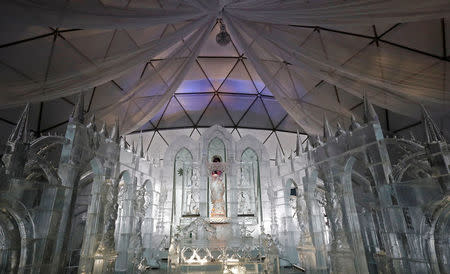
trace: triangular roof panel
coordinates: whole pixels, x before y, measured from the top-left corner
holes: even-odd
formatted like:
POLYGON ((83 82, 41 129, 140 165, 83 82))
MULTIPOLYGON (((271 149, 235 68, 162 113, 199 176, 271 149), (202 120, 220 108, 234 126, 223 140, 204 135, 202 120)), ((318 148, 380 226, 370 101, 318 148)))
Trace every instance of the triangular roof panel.
POLYGON ((257 90, 251 79, 249 74, 243 63, 240 60, 233 69, 227 78, 223 83, 219 90, 220 92, 239 93, 245 93, 256 94, 257 90))
POLYGON ((263 101, 271 119, 275 127, 276 126, 281 122, 281 121, 287 114, 287 113, 279 103, 275 99, 269 98, 262 98, 263 101))
POLYGON ((176 99, 180 102, 183 107, 194 122, 195 123, 197 123, 200 116, 208 105, 214 95, 215 94, 209 93, 211 94, 178 94, 176 95, 176 99))
POLYGON ((296 123, 294 119, 289 116, 287 118, 283 120, 283 121, 279 126, 277 129, 282 130, 288 131, 292 131, 292 129, 301 129, 301 127, 296 123))
POLYGON ((273 126, 268 115, 260 98, 258 98, 253 104, 248 111, 243 117, 241 120, 238 125, 243 127, 258 128, 262 128, 269 129, 273 128, 273 126))
POLYGON ((79 52, 88 58, 93 61, 102 61, 106 56, 107 51, 112 39, 114 34, 114 30, 83 30, 63 33, 59 34, 71 43, 79 52))
POLYGON ((105 56, 114 56, 118 54, 125 53, 129 51, 137 49, 137 44, 125 30, 117 30, 114 34, 108 49, 107 51, 107 55, 105 56))
POLYGON ((265 85, 264 83, 258 74, 252 63, 247 59, 243 59, 243 62, 248 71, 250 76, 256 87, 258 91, 259 92, 260 92, 264 89, 265 85))
POLYGON ((198 61, 203 69, 203 70, 211 82, 213 86, 217 91, 222 83, 230 73, 233 68, 237 63, 237 60, 234 58, 198 58, 198 61))
POLYGON ((439 56, 441 56, 443 52, 442 45, 443 45, 441 25, 441 19, 437 19, 435 20, 403 23, 382 37, 382 39, 391 42, 404 46, 439 56))
POLYGON ((221 94, 219 95, 227 109, 231 110, 233 111, 229 111, 230 115, 235 123, 236 123, 241 119, 243 114, 247 111, 251 104, 255 101, 256 97, 256 96, 234 95, 225 94, 221 94))
POLYGON ((53 40, 53 36, 46 37, 8 47, 0 48, 0 61, 26 77, 38 81, 43 81, 47 71, 47 66, 50 59, 53 40), (31 59, 33 63, 32 67, 30 63, 31 59))
POLYGON ((183 93, 204 92, 213 92, 214 90, 211 84, 202 70, 197 63, 194 63, 192 67, 189 71, 181 84, 175 93, 183 93))
POLYGON ((182 127, 190 124, 193 125, 189 118, 186 115, 186 114, 181 106, 175 98, 173 98, 170 102, 160 122, 158 127, 161 128, 171 128, 182 127))
POLYGON ((215 124, 217 124, 225 127, 229 126, 233 126, 233 123, 229 117, 218 96, 216 95, 212 100, 210 104, 207 108, 203 115, 198 124, 200 126, 211 126, 215 124))

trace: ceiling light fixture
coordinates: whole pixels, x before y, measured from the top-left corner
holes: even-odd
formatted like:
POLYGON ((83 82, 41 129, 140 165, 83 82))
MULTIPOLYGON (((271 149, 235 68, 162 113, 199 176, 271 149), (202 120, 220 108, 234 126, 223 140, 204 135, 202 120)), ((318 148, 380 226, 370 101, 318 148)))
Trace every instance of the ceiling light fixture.
POLYGON ((226 46, 231 40, 231 38, 229 34, 226 30, 226 28, 221 19, 219 19, 220 28, 220 32, 216 35, 216 42, 221 46, 226 46))

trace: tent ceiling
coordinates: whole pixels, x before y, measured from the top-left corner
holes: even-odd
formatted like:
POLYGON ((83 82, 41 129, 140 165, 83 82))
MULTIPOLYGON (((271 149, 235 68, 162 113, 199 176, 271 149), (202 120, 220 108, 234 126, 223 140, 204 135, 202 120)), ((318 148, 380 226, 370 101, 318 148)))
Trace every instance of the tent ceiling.
MULTIPOLYGON (((174 95, 139 131, 192 128, 188 134, 192 134, 202 128, 217 124, 234 129, 256 129, 293 132, 300 128, 275 99, 241 49, 232 42, 223 48, 216 43, 215 36, 219 31, 217 23, 203 47, 195 63, 174 95)), ((160 25, 139 29, 98 30, 58 29, 39 27, 16 29, 4 24, 0 28, 0 81, 9 82, 45 79, 55 71, 59 72, 102 60, 110 56, 138 48, 147 42, 169 34, 183 24, 160 25)), ((367 70, 376 70, 371 59, 374 54, 392 47, 405 56, 425 60, 417 70, 429 70, 439 74, 449 75, 450 29, 448 19, 421 22, 389 24, 368 26, 350 26, 333 28, 310 26, 282 26, 293 33, 301 33, 308 38, 302 40, 300 46, 308 45, 320 49, 324 56, 335 53, 342 62, 367 62, 367 70), (336 53, 330 41, 337 41, 339 45, 345 45, 346 51, 336 53), (435 61, 447 60, 444 66, 434 67, 435 61)), ((323 112, 327 112, 331 123, 339 118, 332 113, 333 106, 341 106, 362 118, 362 99, 324 81, 304 74, 301 85, 293 79, 283 79, 283 84, 295 86, 298 94, 315 110, 320 119, 323 112)), ((112 98, 119 98, 143 76, 147 73, 150 66, 155 66, 167 56, 163 53, 155 58, 136 66, 123 76, 89 90, 85 91, 85 109, 88 113, 100 109, 112 98)), ((74 96, 32 104, 33 119, 31 128, 38 133, 63 130, 75 100, 74 96)), ((386 131, 395 134, 406 134, 408 129, 416 130, 416 135, 421 135, 420 121, 377 107, 382 125, 386 131)), ((0 109, 0 125, 5 133, 17 121, 21 108, 0 109)), ((447 112, 437 121, 448 137, 449 126, 447 112)), ((138 5, 138 1, 109 1, 102 1, 104 5, 117 5, 122 2, 129 5, 138 5)), ((448 76, 442 85, 450 86, 448 76)), ((158 6, 159 1, 152 1, 158 6)))

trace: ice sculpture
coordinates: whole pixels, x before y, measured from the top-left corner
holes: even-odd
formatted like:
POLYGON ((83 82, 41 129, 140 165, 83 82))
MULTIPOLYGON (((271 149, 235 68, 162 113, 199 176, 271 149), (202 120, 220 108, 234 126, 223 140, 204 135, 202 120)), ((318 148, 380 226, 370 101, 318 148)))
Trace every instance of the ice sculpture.
POLYGON ((226 217, 226 212, 225 208, 226 204, 225 199, 225 165, 220 162, 219 158, 214 158, 212 164, 210 164, 209 171, 211 172, 210 181, 210 195, 211 203, 212 207, 210 213, 210 217, 211 219, 219 222, 224 220, 226 217))
POLYGON ((298 134, 295 151, 285 157, 279 148, 276 152, 275 165, 271 165, 266 148, 255 137, 248 135, 236 140, 222 127, 214 126, 206 130, 197 142, 183 135, 170 144, 162 161, 144 153, 142 135, 137 143, 128 144, 125 137, 119 137, 119 125, 117 121, 109 134, 105 124, 98 131, 94 117, 85 123, 83 98, 80 94, 64 136, 30 136, 28 125, 30 106, 26 107, 5 145, 0 166, 0 273, 143 273, 151 267, 163 267, 166 258, 171 270, 202 270, 202 265, 218 266, 221 272, 245 271, 276 273, 280 264, 301 267, 312 273, 447 273, 449 268, 450 156, 448 144, 427 110, 423 108, 424 141, 385 136, 375 111, 368 100, 364 99, 364 124, 359 124, 353 116, 347 131, 338 123, 335 135, 324 117, 324 136, 310 136, 304 144, 298 134))

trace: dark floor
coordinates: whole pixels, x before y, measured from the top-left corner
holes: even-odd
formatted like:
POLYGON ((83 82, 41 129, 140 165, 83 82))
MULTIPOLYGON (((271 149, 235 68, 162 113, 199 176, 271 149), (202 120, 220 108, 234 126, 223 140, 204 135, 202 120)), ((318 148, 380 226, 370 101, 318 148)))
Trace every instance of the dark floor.
MULTIPOLYGON (((305 273, 298 270, 291 268, 280 268, 280 274, 297 273, 305 273)), ((167 270, 165 269, 156 269, 148 271, 145 273, 152 274, 160 274, 167 273, 167 270)), ((194 272, 188 272, 191 274, 209 274, 216 273, 220 273, 222 272, 206 271, 198 271, 194 272)))

